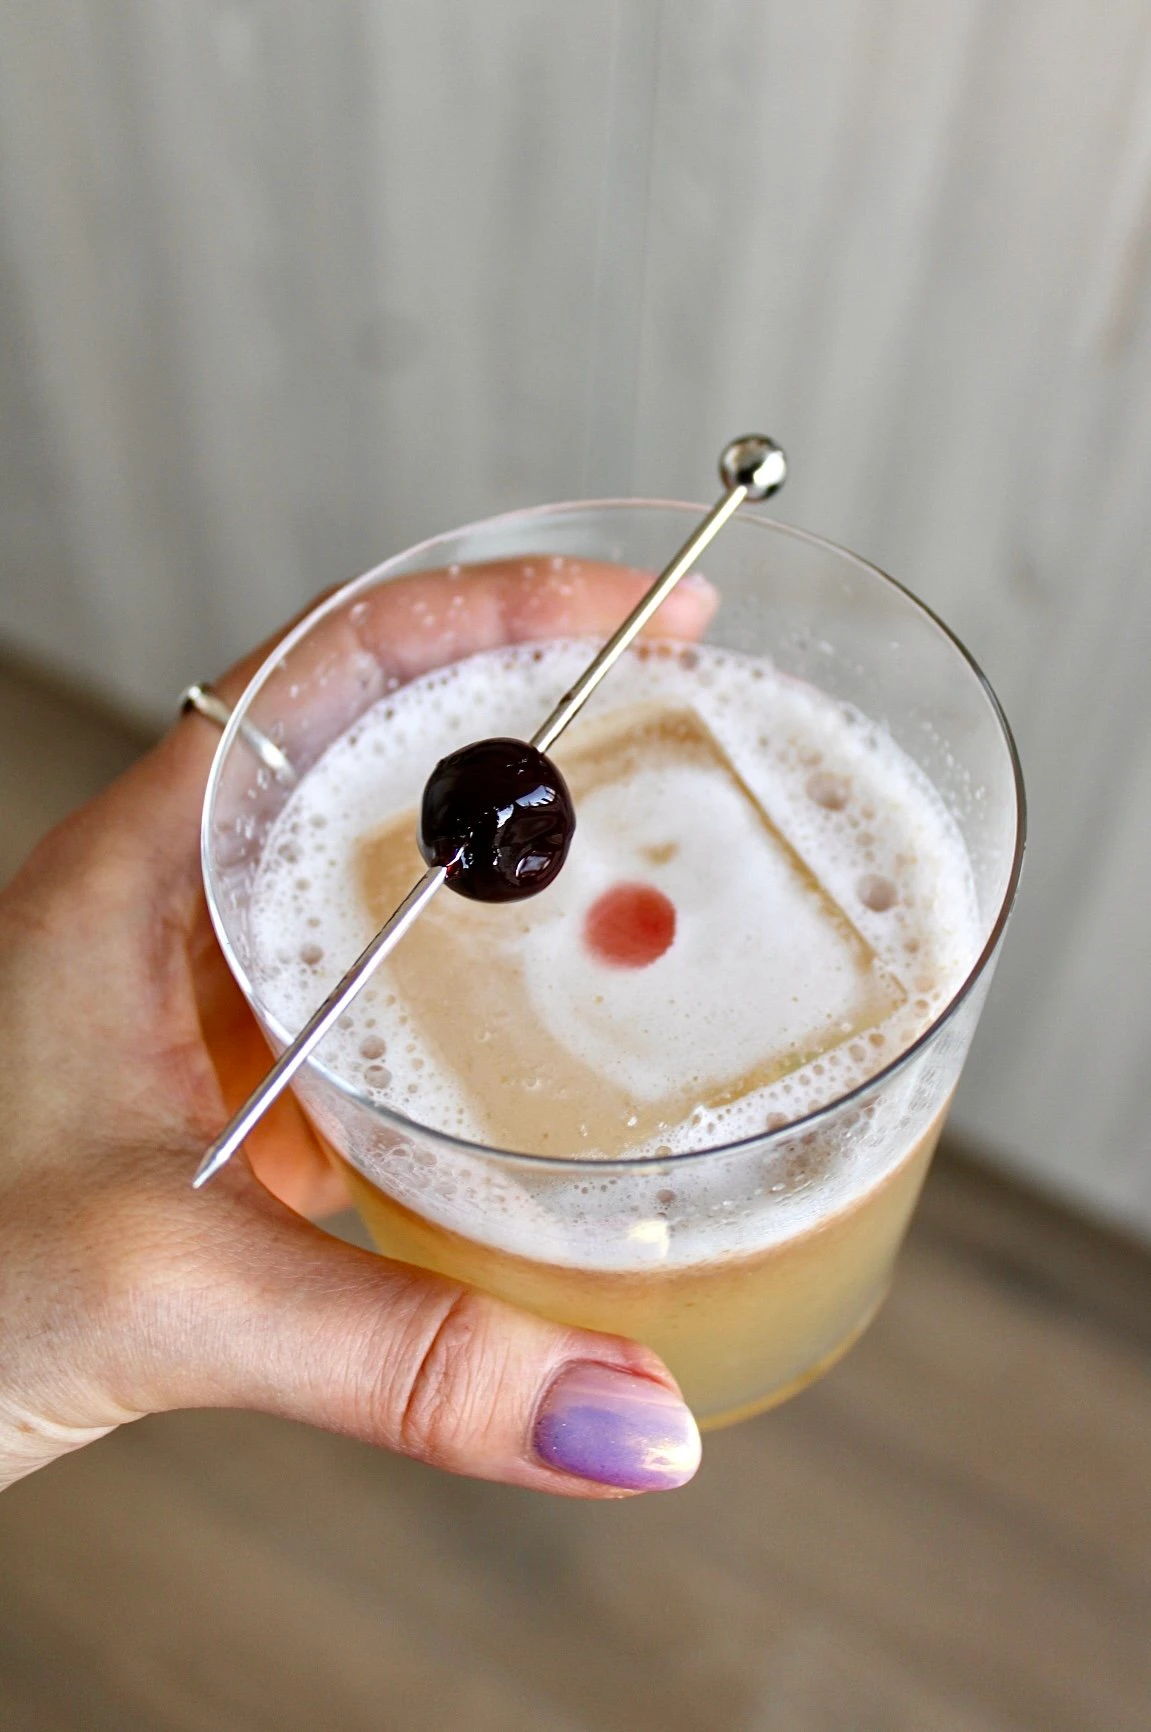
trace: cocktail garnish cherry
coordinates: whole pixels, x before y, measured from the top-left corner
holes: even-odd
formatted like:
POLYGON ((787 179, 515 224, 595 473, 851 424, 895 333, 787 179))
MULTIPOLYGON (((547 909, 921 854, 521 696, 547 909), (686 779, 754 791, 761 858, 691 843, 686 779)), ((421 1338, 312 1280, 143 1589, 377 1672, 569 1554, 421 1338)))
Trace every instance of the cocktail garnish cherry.
POLYGON ((423 791, 418 846, 427 865, 447 868, 447 885, 469 899, 490 902, 518 901, 546 889, 563 867, 575 828, 575 810, 566 784, 556 765, 535 747, 518 740, 502 738, 473 742, 439 761, 423 791))
MULTIPOLYGON (((191 1183, 199 1189, 228 1163, 272 1102, 279 1096, 444 882, 474 900, 517 900, 547 887, 563 865, 576 823, 570 795, 557 769, 536 747, 508 739, 477 743, 440 761, 424 792, 419 843, 428 868, 299 1031, 243 1105, 206 1150, 191 1183)), ((719 463, 724 492, 532 736, 544 747, 552 746, 734 512, 746 501, 763 501, 782 485, 788 469, 783 451, 763 435, 746 435, 726 445, 719 463)))

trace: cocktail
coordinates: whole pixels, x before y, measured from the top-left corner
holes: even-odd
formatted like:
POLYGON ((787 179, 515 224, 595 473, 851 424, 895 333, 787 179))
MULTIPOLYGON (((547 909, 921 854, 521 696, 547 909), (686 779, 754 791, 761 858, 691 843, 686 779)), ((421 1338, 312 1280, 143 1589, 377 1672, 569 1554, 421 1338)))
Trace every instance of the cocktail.
MULTIPOLYGON (((877 569, 817 538, 750 514, 735 518, 709 550, 691 637, 647 636, 627 654, 553 753, 575 798, 579 826, 563 873, 532 901, 487 906, 443 896, 430 906, 299 1076, 296 1087, 383 1253, 447 1273, 561 1321, 637 1337, 662 1354, 703 1425, 731 1422, 782 1400, 825 1370, 861 1333, 880 1303, 984 999, 1018 878, 1022 848, 1022 788, 1009 730, 978 668, 937 619, 877 569)), ((409 550, 329 597, 282 643, 248 689, 221 744, 204 807, 204 863, 210 906, 226 956, 275 1050, 282 1049, 420 872, 415 810, 432 764, 472 739, 529 734, 695 521, 695 507, 626 501, 544 507, 475 524, 409 550), (249 747, 254 730, 278 744, 293 772, 278 778, 249 747)))

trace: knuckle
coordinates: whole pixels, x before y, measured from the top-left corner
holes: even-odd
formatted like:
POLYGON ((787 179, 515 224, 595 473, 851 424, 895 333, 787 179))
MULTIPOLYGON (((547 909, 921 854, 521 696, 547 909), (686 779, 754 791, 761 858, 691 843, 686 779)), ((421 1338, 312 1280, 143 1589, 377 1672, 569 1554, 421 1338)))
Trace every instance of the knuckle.
POLYGON ((466 1288, 455 1288, 420 1307, 412 1322, 401 1356, 409 1371, 393 1382, 398 1447, 405 1453, 445 1466, 482 1440, 504 1373, 504 1356, 492 1325, 492 1301, 466 1288))

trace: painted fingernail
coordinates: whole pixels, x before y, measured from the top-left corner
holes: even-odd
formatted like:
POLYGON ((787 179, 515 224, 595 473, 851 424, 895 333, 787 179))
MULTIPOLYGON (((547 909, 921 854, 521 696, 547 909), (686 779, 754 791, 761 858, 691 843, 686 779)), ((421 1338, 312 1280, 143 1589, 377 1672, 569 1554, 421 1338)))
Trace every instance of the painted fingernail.
POLYGON ((536 1455, 552 1468, 592 1481, 634 1491, 673 1489, 689 1481, 699 1464, 701 1452, 699 1432, 691 1412, 673 1392, 647 1379, 595 1363, 579 1362, 566 1368, 549 1388, 536 1420, 533 1439, 536 1455))

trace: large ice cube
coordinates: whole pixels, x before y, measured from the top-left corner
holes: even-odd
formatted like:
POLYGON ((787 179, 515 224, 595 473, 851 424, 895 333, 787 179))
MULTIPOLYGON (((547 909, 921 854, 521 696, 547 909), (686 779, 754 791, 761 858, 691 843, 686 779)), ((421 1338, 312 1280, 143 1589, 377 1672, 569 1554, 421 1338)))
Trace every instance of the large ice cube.
MULTIPOLYGON (((481 1114, 489 1136, 506 1146, 551 1153, 620 1152, 682 1122, 696 1106, 717 1107, 753 1092, 884 1020, 904 999, 903 989, 772 821, 703 721, 691 709, 642 706, 587 723, 556 752, 577 803, 578 827, 567 864, 556 885, 529 903, 492 908, 441 896, 399 948, 388 966, 435 1061, 451 1069, 481 1114), (672 901, 676 913, 675 939, 663 954, 644 967, 615 967, 587 945, 587 914, 605 892, 621 882, 648 884, 672 901)), ((385 917, 419 870, 410 815, 363 840, 360 880, 374 920, 385 917)))

